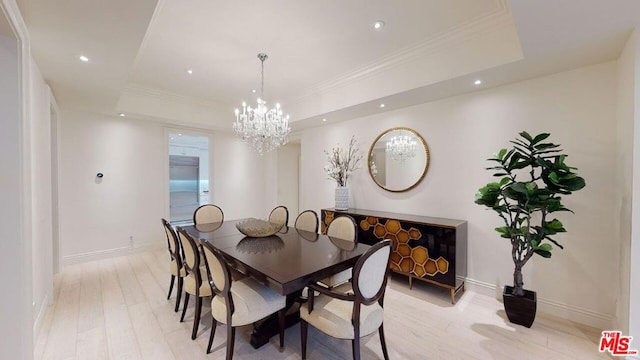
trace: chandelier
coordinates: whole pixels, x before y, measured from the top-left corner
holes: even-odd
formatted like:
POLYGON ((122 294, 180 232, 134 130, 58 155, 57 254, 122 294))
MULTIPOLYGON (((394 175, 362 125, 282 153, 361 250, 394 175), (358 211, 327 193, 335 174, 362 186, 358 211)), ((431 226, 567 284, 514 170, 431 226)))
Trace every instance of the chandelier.
POLYGON ((287 143, 290 130, 288 123, 289 116, 283 114, 280 104, 276 104, 274 108, 269 109, 263 99, 264 77, 264 61, 268 58, 267 54, 259 53, 258 56, 261 62, 261 79, 260 98, 258 98, 256 107, 247 106, 245 102, 242 103, 242 112, 238 109, 235 110, 236 120, 233 125, 234 132, 244 141, 250 143, 253 148, 261 155, 287 143))
POLYGON ((397 136, 393 136, 386 144, 386 152, 390 155, 393 160, 403 162, 408 159, 415 157, 417 142, 413 137, 405 135, 401 135, 397 136))

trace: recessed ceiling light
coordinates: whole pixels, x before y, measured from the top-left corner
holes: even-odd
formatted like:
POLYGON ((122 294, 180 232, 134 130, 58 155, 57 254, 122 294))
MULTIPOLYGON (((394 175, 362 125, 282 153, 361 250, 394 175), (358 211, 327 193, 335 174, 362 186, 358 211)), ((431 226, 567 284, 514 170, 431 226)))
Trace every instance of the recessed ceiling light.
POLYGON ((83 62, 88 62, 89 60, 89 58, 83 55, 79 56, 79 59, 83 62))
POLYGON ((258 91, 256 89, 252 89, 251 91, 252 93, 256 93, 258 91))
POLYGON ((478 80, 480 79, 474 81, 475 86, 476 85, 480 85, 482 84, 482 80, 478 80))
POLYGON ((178 136, 182 136, 181 132, 180 134, 179 132, 178 136))
POLYGON ((373 27, 375 30, 379 30, 383 28, 385 26, 385 22, 380 20, 374 22, 373 27))
POLYGON ((125 117, 125 113, 119 113, 120 118, 121 117, 125 117))
POLYGON ((323 118, 322 121, 325 122, 328 120, 325 118, 323 118))
POLYGON ((188 74, 193 74, 193 70, 189 69, 187 71, 188 74))
POLYGON ((385 104, 383 103, 379 105, 380 108, 384 108, 385 106, 385 104))

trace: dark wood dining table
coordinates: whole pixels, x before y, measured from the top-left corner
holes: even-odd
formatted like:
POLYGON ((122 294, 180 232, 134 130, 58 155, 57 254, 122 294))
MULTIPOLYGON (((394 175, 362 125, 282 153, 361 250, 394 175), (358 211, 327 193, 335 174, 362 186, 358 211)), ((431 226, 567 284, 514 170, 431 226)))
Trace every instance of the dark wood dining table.
MULTIPOLYGON (((287 295, 289 305, 293 304, 305 286, 354 266, 358 258, 371 246, 364 244, 360 244, 285 226, 275 235, 263 238, 251 238, 244 235, 236 228, 236 224, 247 219, 224 221, 225 222, 182 226, 195 239, 208 242, 221 252, 230 266, 268 286, 283 295, 287 295)), ((256 348, 267 342, 271 334, 260 335, 261 329, 255 328, 250 342, 256 348)))

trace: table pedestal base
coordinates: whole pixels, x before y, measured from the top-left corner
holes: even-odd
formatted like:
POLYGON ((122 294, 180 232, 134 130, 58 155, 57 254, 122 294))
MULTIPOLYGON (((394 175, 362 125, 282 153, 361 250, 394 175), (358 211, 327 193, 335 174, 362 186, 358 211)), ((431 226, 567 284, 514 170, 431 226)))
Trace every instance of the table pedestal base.
MULTIPOLYGON (((254 328, 251 336, 250 343, 254 349, 257 349, 269 342, 269 339, 274 336, 279 334, 278 318, 278 314, 275 313, 261 321, 254 324, 254 328)), ((285 321, 285 328, 288 328, 294 325, 300 321, 299 311, 300 303, 296 301, 299 297, 299 293, 292 296, 288 296, 287 301, 287 309, 285 321)))

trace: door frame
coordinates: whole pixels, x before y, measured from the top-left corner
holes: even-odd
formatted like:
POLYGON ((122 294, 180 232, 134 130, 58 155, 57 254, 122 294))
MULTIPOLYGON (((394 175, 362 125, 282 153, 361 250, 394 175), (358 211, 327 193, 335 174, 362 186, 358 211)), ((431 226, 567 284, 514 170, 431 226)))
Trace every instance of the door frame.
POLYGON ((207 137, 209 142, 208 150, 209 156, 208 172, 209 190, 210 197, 213 192, 211 188, 213 176, 213 154, 214 132, 208 130, 202 129, 187 128, 174 126, 165 126, 163 133, 163 185, 165 190, 163 195, 164 201, 164 219, 170 219, 170 204, 169 181, 169 173, 170 169, 169 158, 169 134, 174 133, 179 133, 191 136, 200 136, 207 137))

